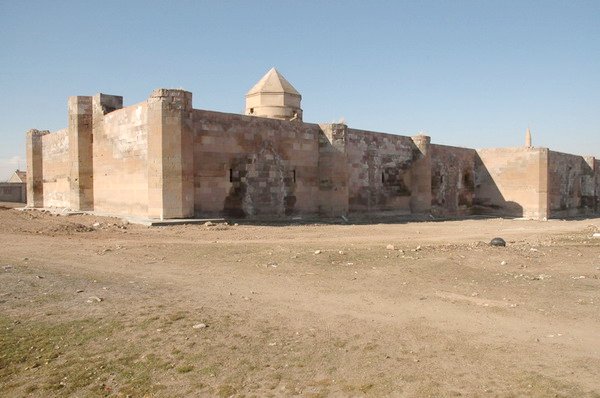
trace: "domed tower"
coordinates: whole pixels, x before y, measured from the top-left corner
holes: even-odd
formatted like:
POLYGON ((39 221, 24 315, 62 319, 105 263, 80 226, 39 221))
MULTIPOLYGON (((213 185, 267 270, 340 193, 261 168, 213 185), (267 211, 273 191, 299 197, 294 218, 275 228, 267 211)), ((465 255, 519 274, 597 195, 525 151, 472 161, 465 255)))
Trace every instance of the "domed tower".
POLYGON ((246 95, 246 105, 245 114, 247 115, 272 118, 288 120, 302 120, 301 97, 300 93, 273 67, 260 80, 246 95))

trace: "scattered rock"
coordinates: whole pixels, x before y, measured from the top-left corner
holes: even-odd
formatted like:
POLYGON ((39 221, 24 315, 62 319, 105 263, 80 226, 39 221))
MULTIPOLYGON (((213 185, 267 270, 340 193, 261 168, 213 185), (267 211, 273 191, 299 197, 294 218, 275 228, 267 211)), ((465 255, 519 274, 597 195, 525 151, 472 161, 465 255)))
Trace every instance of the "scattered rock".
POLYGON ((91 225, 95 228, 101 227, 99 226, 102 225, 98 222, 96 222, 91 225))
POLYGON ((192 326, 195 329, 203 329, 209 327, 205 324, 203 323, 199 323, 192 326))
POLYGON ((85 291, 83 289, 79 289, 75 292, 78 293, 82 293, 85 291))
POLYGON ((600 232, 597 232, 593 234, 592 237, 596 238, 600 238, 600 232))
POLYGON ((345 253, 345 252, 341 250, 337 252, 341 255, 344 255, 345 253))
POLYGON ((96 296, 92 296, 90 297, 89 297, 87 301, 88 303, 97 302, 101 302, 104 300, 101 298, 96 296))
POLYGON ((544 274, 540 274, 538 275, 533 277, 532 280, 542 280, 547 279, 551 277, 552 276, 544 274))
POLYGON ((314 251, 314 254, 316 255, 321 254, 321 250, 318 250, 314 251))
POLYGON ((387 250, 393 250, 391 251, 395 250, 395 246, 391 244, 388 244, 386 247, 387 250))
POLYGON ((4 271, 8 271, 7 272, 13 269, 14 267, 11 265, 7 265, 3 266, 4 271))
POLYGON ((211 227, 209 226, 213 226, 216 224, 212 223, 214 222, 208 221, 204 223, 204 226, 211 227))
POLYGON ((507 265, 507 262, 503 260, 503 262, 502 260, 500 264, 503 266, 507 265))
POLYGON ((492 246, 501 247, 505 247, 506 245, 506 241, 503 239, 499 237, 498 237, 491 239, 490 244, 492 246))

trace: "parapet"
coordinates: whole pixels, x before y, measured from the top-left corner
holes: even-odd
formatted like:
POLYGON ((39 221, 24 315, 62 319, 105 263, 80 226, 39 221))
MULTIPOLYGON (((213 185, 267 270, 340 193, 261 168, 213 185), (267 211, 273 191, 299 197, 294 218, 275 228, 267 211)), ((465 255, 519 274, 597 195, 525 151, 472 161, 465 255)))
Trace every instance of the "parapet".
POLYGON ((102 94, 104 93, 99 93, 93 96, 92 100, 94 111, 104 115, 119 109, 123 108, 123 97, 121 96, 102 94))
POLYGON ((160 88, 154 90, 151 94, 148 100, 149 103, 153 103, 161 101, 169 105, 170 108, 176 110, 183 110, 192 108, 192 94, 191 92, 179 89, 170 89, 160 88))
POLYGON ((47 134, 51 134, 49 130, 43 130, 31 129, 27 132, 27 136, 30 137, 34 138, 35 137, 41 137, 47 134))

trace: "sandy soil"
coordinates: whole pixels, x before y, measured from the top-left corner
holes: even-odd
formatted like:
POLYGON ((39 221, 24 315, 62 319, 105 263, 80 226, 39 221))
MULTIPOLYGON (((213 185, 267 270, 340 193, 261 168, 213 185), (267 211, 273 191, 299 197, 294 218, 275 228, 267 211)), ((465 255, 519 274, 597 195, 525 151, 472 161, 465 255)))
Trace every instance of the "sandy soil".
POLYGON ((600 226, 600 219, 540 222, 499 219, 365 225, 245 225, 183 226, 152 228, 130 225, 115 219, 86 216, 54 216, 37 212, 24 212, 0 207, 0 390, 3 396, 249 396, 473 396, 477 397, 518 396, 600 397, 600 238, 591 238, 600 226), (485 243, 499 235, 509 242, 506 248, 491 247, 485 243))

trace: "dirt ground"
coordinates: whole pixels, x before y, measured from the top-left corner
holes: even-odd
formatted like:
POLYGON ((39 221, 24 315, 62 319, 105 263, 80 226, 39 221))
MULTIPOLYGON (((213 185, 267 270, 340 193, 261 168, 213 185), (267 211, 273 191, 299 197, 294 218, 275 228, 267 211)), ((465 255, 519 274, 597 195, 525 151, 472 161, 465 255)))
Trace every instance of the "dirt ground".
POLYGON ((60 216, 0 207, 0 389, 2 397, 103 396, 137 397, 232 396, 258 397, 299 395, 307 397, 338 396, 600 397, 600 239, 591 236, 600 229, 600 219, 540 222, 500 219, 360 225, 191 225, 151 228, 126 224, 117 219, 86 216, 60 216), (506 248, 490 247, 486 242, 499 235, 509 243, 506 248))

